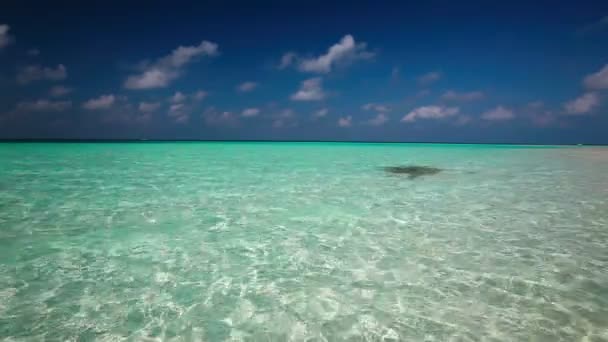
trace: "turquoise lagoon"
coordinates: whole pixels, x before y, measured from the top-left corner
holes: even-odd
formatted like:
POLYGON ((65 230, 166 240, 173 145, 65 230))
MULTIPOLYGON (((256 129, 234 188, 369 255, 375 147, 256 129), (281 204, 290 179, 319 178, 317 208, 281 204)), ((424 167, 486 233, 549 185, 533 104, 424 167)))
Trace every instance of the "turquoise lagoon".
POLYGON ((492 145, 322 143, 148 143, 0 143, 0 340, 15 341, 171 341, 608 341, 608 148, 492 145), (444 169, 440 173, 414 178, 384 172, 383 166, 424 165, 444 169))

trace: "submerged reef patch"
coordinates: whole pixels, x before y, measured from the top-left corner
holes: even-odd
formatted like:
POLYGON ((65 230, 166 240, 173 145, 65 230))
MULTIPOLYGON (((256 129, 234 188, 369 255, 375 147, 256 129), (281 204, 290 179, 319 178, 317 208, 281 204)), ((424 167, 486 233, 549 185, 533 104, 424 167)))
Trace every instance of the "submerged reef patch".
POLYGON ((433 175, 438 173, 442 171, 442 169, 433 167, 425 166, 421 166, 412 165, 408 166, 394 166, 384 167, 384 171, 394 174, 404 174, 409 176, 408 179, 414 179, 421 176, 428 175, 433 175))

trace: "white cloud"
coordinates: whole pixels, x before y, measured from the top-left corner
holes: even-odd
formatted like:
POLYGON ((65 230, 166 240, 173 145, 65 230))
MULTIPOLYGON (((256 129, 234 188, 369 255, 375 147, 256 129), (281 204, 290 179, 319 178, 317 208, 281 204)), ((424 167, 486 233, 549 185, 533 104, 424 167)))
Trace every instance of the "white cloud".
POLYGON ((313 117, 316 118, 320 118, 324 117, 328 114, 329 110, 326 108, 321 108, 313 113, 313 117))
POLYGON ((160 64, 163 64, 178 68, 188 63, 196 57, 201 56, 215 56, 219 53, 218 50, 218 45, 212 42, 207 41, 203 41, 197 46, 181 46, 177 48, 169 55, 160 60, 160 64))
POLYGON ((178 113, 184 108, 184 104, 174 104, 170 106, 169 110, 169 114, 170 116, 174 116, 178 113))
POLYGON ((114 95, 110 94, 111 95, 103 95, 98 98, 88 100, 83 104, 83 108, 89 110, 95 110, 106 109, 110 108, 114 104, 116 99, 114 95))
POLYGON ((142 112, 146 113, 153 112, 159 109, 161 104, 158 102, 140 102, 138 108, 139 111, 142 112))
POLYGON ((10 30, 10 26, 6 25, 7 24, 4 24, 0 25, 0 49, 5 47, 9 45, 13 40, 13 37, 7 32, 10 30))
POLYGON ((208 95, 207 91, 199 90, 193 96, 195 100, 200 101, 205 99, 208 95))
POLYGON ((17 110, 28 112, 48 112, 52 111, 57 112, 64 111, 72 107, 72 101, 50 101, 45 99, 41 99, 36 101, 30 102, 26 101, 24 102, 20 102, 17 106, 17 110))
POLYGON ((174 95, 170 97, 171 102, 175 103, 179 103, 183 102, 186 98, 186 96, 182 93, 179 91, 178 91, 174 93, 174 95))
POLYGON ((56 85, 58 86, 53 86, 49 91, 50 96, 55 97, 60 97, 68 94, 72 92, 72 89, 64 86, 62 85, 56 85))
POLYGON ((297 56, 294 52, 286 52, 282 57, 280 62, 278 66, 279 69, 284 69, 290 66, 294 63, 295 63, 297 56))
POLYGON ((160 88, 168 86, 170 82, 176 79, 181 75, 183 67, 197 58, 203 56, 215 56, 219 53, 217 44, 207 41, 202 41, 198 46, 181 46, 172 51, 169 55, 160 58, 153 63, 146 66, 140 74, 132 75, 128 76, 123 87, 130 89, 141 89, 160 88))
POLYGON ((373 126, 380 126, 387 122, 389 120, 388 116, 384 113, 380 112, 373 118, 369 120, 368 121, 367 123, 373 126))
POLYGON ((459 107, 451 107, 432 105, 430 106, 425 106, 419 107, 411 111, 402 118, 401 122, 413 122, 419 119, 440 119, 453 116, 459 113, 459 107))
POLYGON ((242 92, 249 92, 254 90, 258 85, 256 82, 247 81, 242 83, 237 86, 237 91, 242 92))
POLYGON ((495 108, 487 111, 483 113, 481 117, 485 120, 496 121, 509 120, 514 118, 515 116, 512 110, 509 109, 499 105, 495 108))
POLYGON ((297 101, 315 101, 322 100, 326 96, 322 88, 322 80, 320 77, 316 77, 305 80, 301 82, 300 89, 295 93, 291 95, 291 99, 297 101))
POLYGON ((40 50, 36 48, 32 48, 28 50, 27 50, 26 54, 29 56, 38 56, 40 54, 40 50))
POLYGON ((383 113, 390 112, 391 110, 391 108, 389 106, 381 104, 375 103, 368 103, 364 105, 363 104, 362 109, 368 111, 373 111, 383 113))
POLYGON ((305 72, 324 73, 329 73, 334 66, 347 64, 357 60, 373 58, 375 54, 366 50, 367 46, 366 43, 356 43, 352 35, 349 34, 344 36, 339 42, 333 45, 328 49, 327 53, 316 58, 312 58, 302 59, 298 65, 298 69, 305 72))
POLYGON ((438 71, 433 71, 423 75, 418 78, 418 83, 423 86, 427 86, 437 81, 442 78, 442 73, 438 71))
POLYGON ((129 76, 125 82, 124 87, 128 89, 139 89, 160 88, 168 86, 168 84, 179 76, 179 73, 176 71, 157 69, 151 69, 143 72, 142 74, 129 76))
POLYGON ((233 113, 228 111, 223 111, 216 119, 216 123, 233 124, 237 121, 236 120, 235 117, 233 113))
POLYGON ((600 104, 600 100, 599 95, 595 92, 588 92, 575 99, 565 103, 564 107, 567 114, 576 115, 589 113, 593 110, 600 104))
POLYGON ((168 115, 172 118, 177 122, 180 123, 184 123, 188 121, 190 116, 189 110, 185 106, 183 103, 178 103, 176 104, 172 104, 169 109, 168 115))
POLYGON ((461 93, 452 90, 447 91, 441 95, 441 99, 447 101, 455 101, 466 102, 478 100, 482 99, 484 97, 484 93, 480 91, 463 92, 461 93))
POLYGON ((257 108, 248 108, 244 110, 243 110, 241 114, 242 116, 246 117, 250 117, 257 116, 260 112, 261 111, 257 108))
POLYGON ((134 105, 128 102, 127 101, 127 97, 123 96, 115 96, 115 102, 109 110, 104 111, 104 115, 99 117, 102 122, 114 124, 127 125, 140 125, 147 124, 154 118, 152 112, 139 111, 140 105, 134 105))
POLYGON ((585 77, 583 82, 586 87, 590 89, 608 89, 608 63, 602 69, 595 73, 589 75, 585 77))
POLYGON ((232 112, 226 111, 219 111, 213 107, 209 107, 204 111, 203 116, 204 120, 207 125, 216 125, 233 126, 238 123, 237 117, 232 112))
POLYGON ((341 127, 348 127, 352 126, 352 116, 349 115, 349 116, 339 118, 338 122, 338 126, 341 127))
POLYGON ((54 70, 52 67, 42 67, 38 65, 34 65, 28 66, 20 70, 17 76, 17 82, 21 84, 25 84, 29 83, 33 81, 42 80, 58 81, 67 78, 67 70, 63 64, 59 64, 54 70))

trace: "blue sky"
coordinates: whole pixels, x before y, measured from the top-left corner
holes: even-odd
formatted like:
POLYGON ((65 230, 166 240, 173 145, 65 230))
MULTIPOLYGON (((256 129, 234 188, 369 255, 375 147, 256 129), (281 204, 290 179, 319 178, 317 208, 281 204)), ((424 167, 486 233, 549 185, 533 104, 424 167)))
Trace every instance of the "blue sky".
POLYGON ((467 142, 578 143, 608 144, 608 2, 573 1, 541 4, 515 1, 503 4, 480 2, 427 2, 419 5, 393 1, 360 3, 311 1, 298 3, 280 1, 250 2, 150 2, 144 5, 110 1, 97 5, 64 2, 44 3, 11 2, 0 11, 0 138, 46 138, 344 140, 467 142))

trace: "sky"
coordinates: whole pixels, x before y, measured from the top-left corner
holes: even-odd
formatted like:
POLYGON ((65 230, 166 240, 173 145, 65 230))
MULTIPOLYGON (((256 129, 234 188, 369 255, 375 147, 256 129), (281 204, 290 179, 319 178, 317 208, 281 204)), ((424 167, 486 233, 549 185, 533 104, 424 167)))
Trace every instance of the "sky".
POLYGON ((429 1, 425 2, 383 1, 283 1, 111 2, 104 3, 7 1, 0 12, 0 139, 168 139, 382 141, 477 143, 608 144, 608 1, 515 1, 505 2, 429 1))

